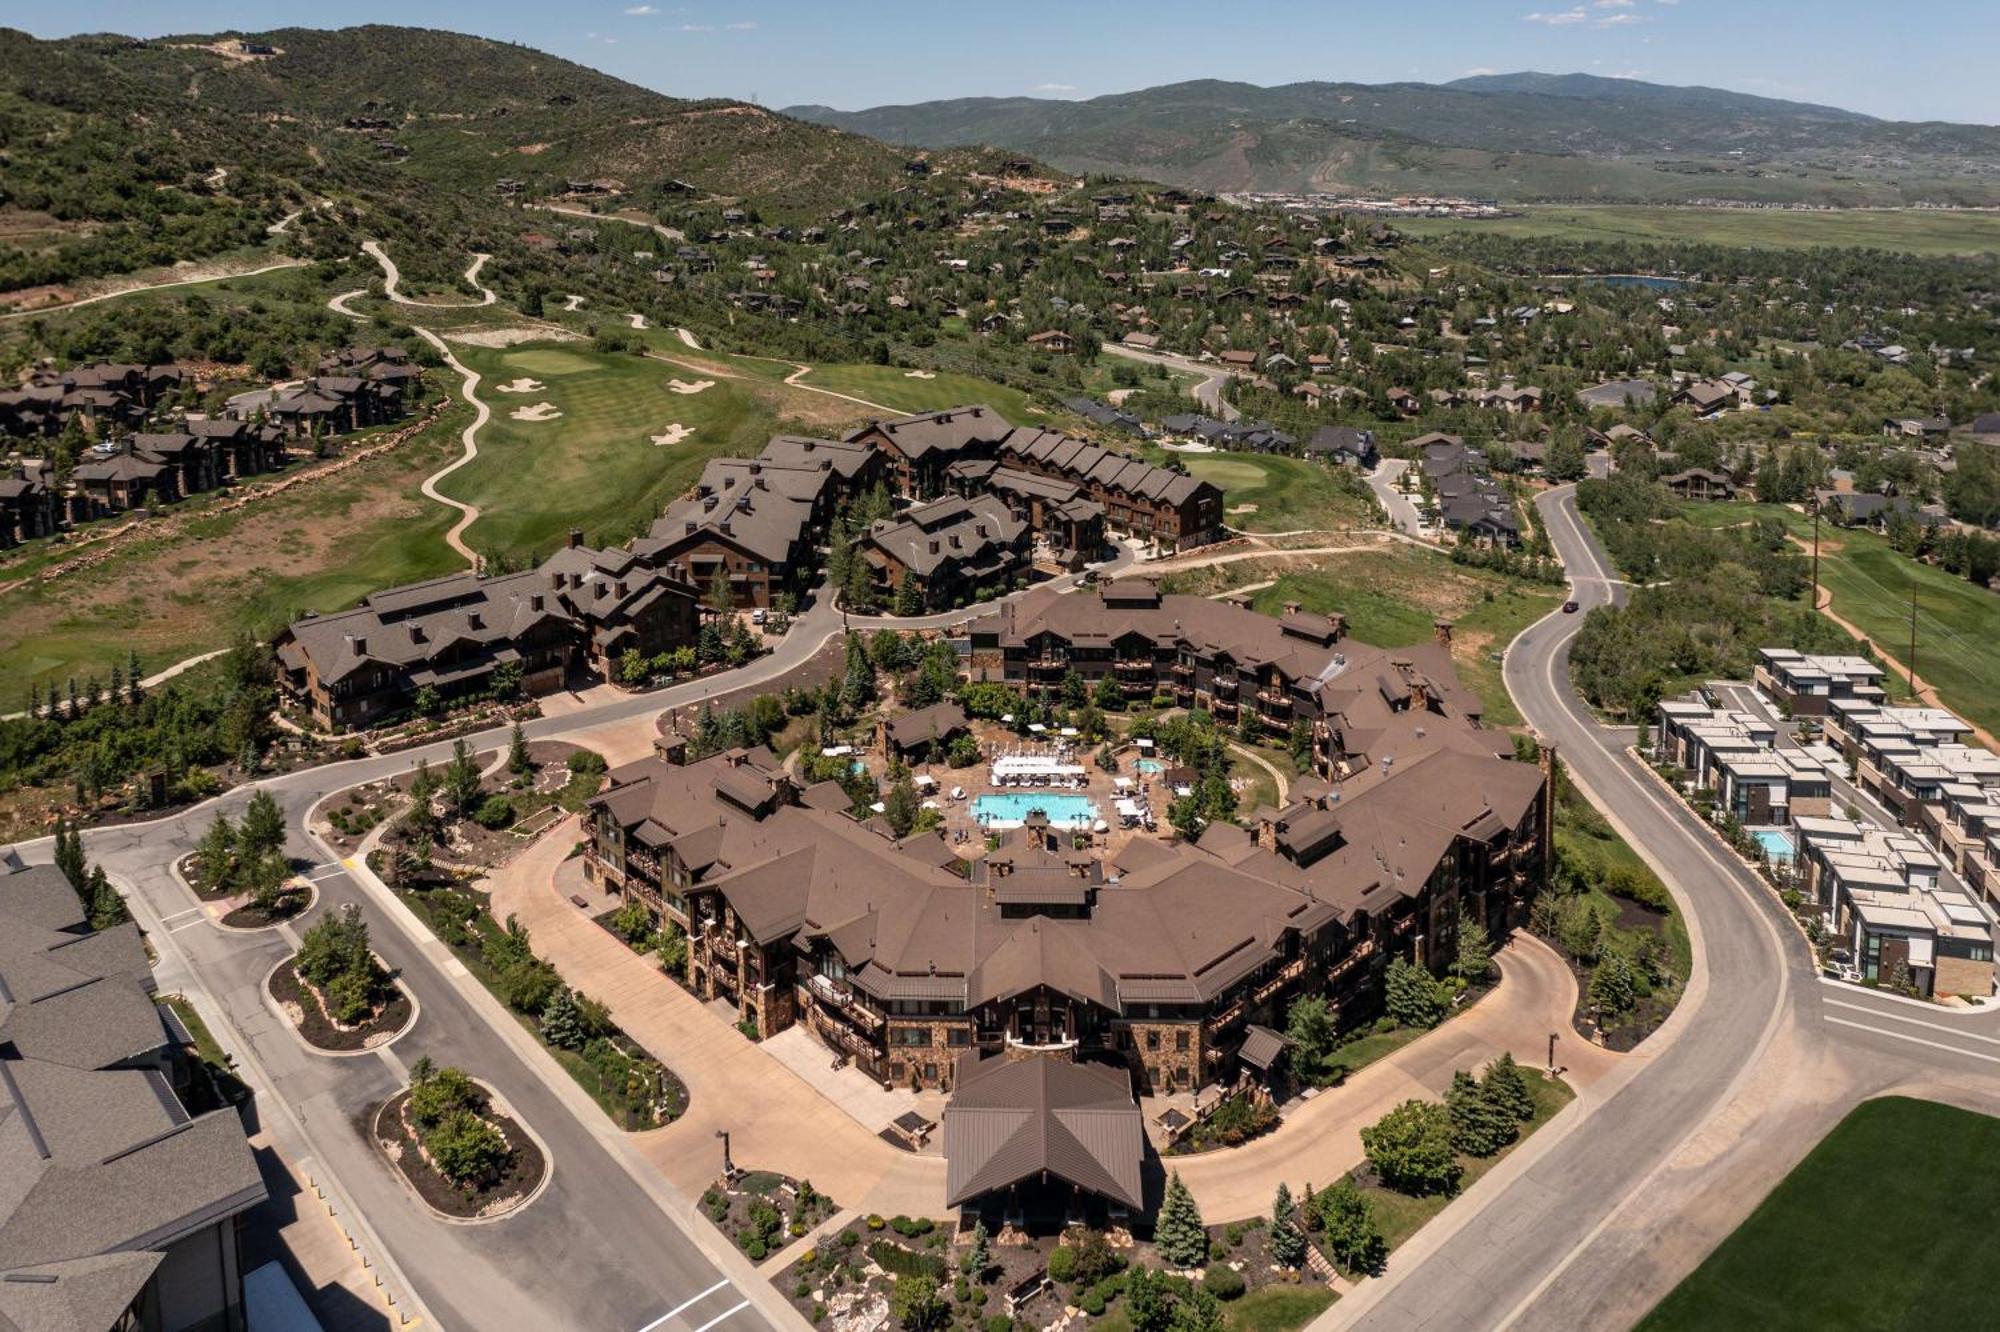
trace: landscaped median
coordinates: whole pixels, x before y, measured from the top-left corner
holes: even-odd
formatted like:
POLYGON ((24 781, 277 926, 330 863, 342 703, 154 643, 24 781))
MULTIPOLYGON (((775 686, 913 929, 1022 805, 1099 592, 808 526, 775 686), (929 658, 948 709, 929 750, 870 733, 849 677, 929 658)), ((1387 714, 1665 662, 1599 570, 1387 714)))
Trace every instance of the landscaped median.
POLYGON ((336 914, 330 912, 304 933, 298 953, 274 967, 265 982, 270 996, 306 1044, 323 1053, 346 1054, 375 1050, 398 1039, 416 1019, 415 1002, 370 949, 368 929, 358 906, 350 904, 336 914))
POLYGON ((424 1204, 451 1221, 491 1220, 513 1212, 537 1196, 550 1171, 546 1153, 530 1133, 500 1106, 491 1090, 457 1068, 434 1066, 427 1056, 413 1064, 409 1086, 376 1109, 372 1122, 373 1139, 424 1204))

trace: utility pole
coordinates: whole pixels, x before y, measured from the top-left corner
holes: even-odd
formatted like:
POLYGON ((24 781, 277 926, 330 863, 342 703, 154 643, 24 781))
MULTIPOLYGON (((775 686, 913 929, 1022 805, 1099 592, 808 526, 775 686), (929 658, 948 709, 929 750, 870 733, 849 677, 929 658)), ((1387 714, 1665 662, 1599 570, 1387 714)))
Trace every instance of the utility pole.
POLYGON ((1816 613, 1818 609, 1820 578, 1820 530, 1821 512, 1819 503, 1815 501, 1812 505, 1813 521, 1813 552, 1811 609, 1816 613))
POLYGON ((1908 682, 1912 700, 1921 701, 1918 693, 1917 676, 1917 592, 1916 583, 1913 577, 1910 584, 1910 643, 1908 661, 1908 682))

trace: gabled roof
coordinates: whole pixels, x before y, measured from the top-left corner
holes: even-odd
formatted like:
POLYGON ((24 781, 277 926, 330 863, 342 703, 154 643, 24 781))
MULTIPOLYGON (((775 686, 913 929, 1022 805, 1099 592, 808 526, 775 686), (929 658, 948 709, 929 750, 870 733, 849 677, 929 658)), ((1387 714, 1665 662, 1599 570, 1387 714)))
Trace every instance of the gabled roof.
POLYGON ((1040 1056, 1016 1061, 999 1057, 981 1062, 969 1055, 959 1063, 956 1091, 944 1112, 944 1149, 947 1160, 946 1203, 951 1206, 1046 1173, 1136 1210, 1142 1207, 1141 1167, 1145 1149, 1143 1125, 1125 1073, 1040 1056))

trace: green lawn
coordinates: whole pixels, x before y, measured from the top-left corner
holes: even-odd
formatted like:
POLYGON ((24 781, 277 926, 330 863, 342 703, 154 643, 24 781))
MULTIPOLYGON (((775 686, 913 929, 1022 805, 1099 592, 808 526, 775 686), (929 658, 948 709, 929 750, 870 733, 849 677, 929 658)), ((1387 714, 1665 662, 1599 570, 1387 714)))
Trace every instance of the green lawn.
POLYGON ((1991 1282, 1991 1237, 2000 1223, 2000 1120, 1927 1101, 1892 1097, 1865 1102, 1838 1124, 1737 1230, 1639 1325, 1648 1332, 1735 1327, 1765 1329, 1932 1329, 1992 1327, 1996 1318, 1991 1282))
POLYGON ((1478 235, 1525 236, 1555 235, 1579 241, 1697 242, 1754 247, 1791 248, 1858 246, 1933 255, 2000 252, 2000 213, 1923 210, 1863 210, 1799 211, 1608 205, 1604 206, 1528 206, 1519 210, 1523 216, 1488 220, 1396 219, 1397 228, 1419 236, 1462 231, 1478 235))
POLYGON ((1369 502, 1347 488, 1341 475, 1317 463, 1287 456, 1235 453, 1186 453, 1149 449, 1145 452, 1151 461, 1183 463, 1192 477, 1213 482, 1224 491, 1225 523, 1245 532, 1347 529, 1370 524, 1369 502))
POLYGON ((466 538, 481 553, 524 559, 549 553, 572 527, 581 527, 592 545, 622 541, 644 530, 667 503, 691 485, 711 456, 756 454, 779 425, 774 412, 760 397, 732 380, 717 379, 699 393, 676 393, 669 385, 703 383, 703 376, 651 359, 597 353, 582 345, 526 345, 505 349, 458 348, 456 354, 483 377, 479 390, 494 412, 480 436, 480 456, 439 483, 441 492, 482 509, 466 538), (549 403, 561 415, 538 421, 514 419, 513 412, 549 403), (651 440, 677 423, 695 431, 679 443, 658 445, 651 440), (503 390, 525 379, 539 386, 518 393, 503 390))
MULTIPOLYGON (((1375 1220, 1392 1252, 1447 1206, 1453 1198, 1442 1195, 1411 1197, 1375 1184, 1367 1184, 1360 1189, 1373 1208, 1375 1220)), ((1464 1167, 1460 1191, 1469 1188, 1574 1099, 1574 1093, 1565 1083, 1548 1077, 1536 1069, 1521 1069, 1535 1100, 1535 1112, 1514 1144, 1489 1158, 1460 1158, 1464 1167)))
POLYGON ((1225 1325, 1229 1332, 1287 1332, 1303 1326, 1331 1306, 1338 1297, 1325 1286, 1302 1284, 1297 1286, 1271 1285, 1245 1295, 1225 1307, 1225 1325))
MULTIPOLYGON (((1990 731, 2000 729, 2000 657, 1990 647, 2000 640, 2000 596, 1955 575, 1898 554, 1883 537, 1864 530, 1842 529, 1823 524, 1820 578, 1832 597, 1832 609, 1861 630, 1881 653, 1894 659, 1884 686, 1893 694, 1905 693, 1901 672, 1909 651, 1912 589, 1916 599, 1917 673, 1938 689, 1942 703, 1990 731)), ((1711 526, 1763 516, 1779 517, 1793 533, 1809 541, 1813 524, 1805 516, 1781 506, 1740 503, 1703 505, 1690 503, 1681 507, 1687 521, 1711 526)))
POLYGON ((1328 557, 1320 567, 1280 576, 1275 584, 1253 594, 1254 609, 1276 615, 1288 601, 1318 613, 1342 612, 1355 639, 1382 647, 1400 647, 1430 641, 1439 616, 1453 620, 1453 655, 1463 684, 1481 697, 1489 724, 1515 726, 1522 720, 1505 688, 1500 663, 1494 660, 1520 630, 1561 604, 1562 591, 1451 563, 1447 556, 1399 544, 1374 551, 1328 557))

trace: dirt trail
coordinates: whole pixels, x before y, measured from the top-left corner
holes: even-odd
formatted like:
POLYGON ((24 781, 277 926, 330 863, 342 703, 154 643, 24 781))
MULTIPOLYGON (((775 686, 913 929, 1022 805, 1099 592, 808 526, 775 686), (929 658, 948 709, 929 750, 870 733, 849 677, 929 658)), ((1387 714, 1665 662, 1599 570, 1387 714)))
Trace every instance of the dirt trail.
MULTIPOLYGON (((1941 701, 1936 687, 1919 674, 1913 679, 1906 663, 1893 654, 1880 642, 1832 609, 1832 592, 1823 585, 1819 590, 1818 608, 1821 614, 1864 643, 1869 644, 1885 666, 1909 682, 1916 699, 1920 704, 1958 712, 1941 701)), ((1961 717, 1979 744, 2000 753, 2000 741, 1988 730, 1961 717)))
POLYGON ((485 253, 475 253, 462 279, 482 295, 478 301, 418 301, 400 293, 400 271, 377 241, 370 240, 363 243, 362 250, 376 260, 383 270, 385 294, 392 303, 423 308, 450 309, 492 305, 497 301, 497 293, 478 282, 478 274, 491 256, 485 253))
POLYGON ((225 264, 198 266, 201 270, 198 274, 172 280, 134 285, 100 293, 57 304, 0 314, 0 320, 10 320, 70 310, 104 301, 145 292, 233 279, 252 277, 281 270, 305 266, 309 261, 290 257, 282 261, 251 269, 237 269, 225 264))

